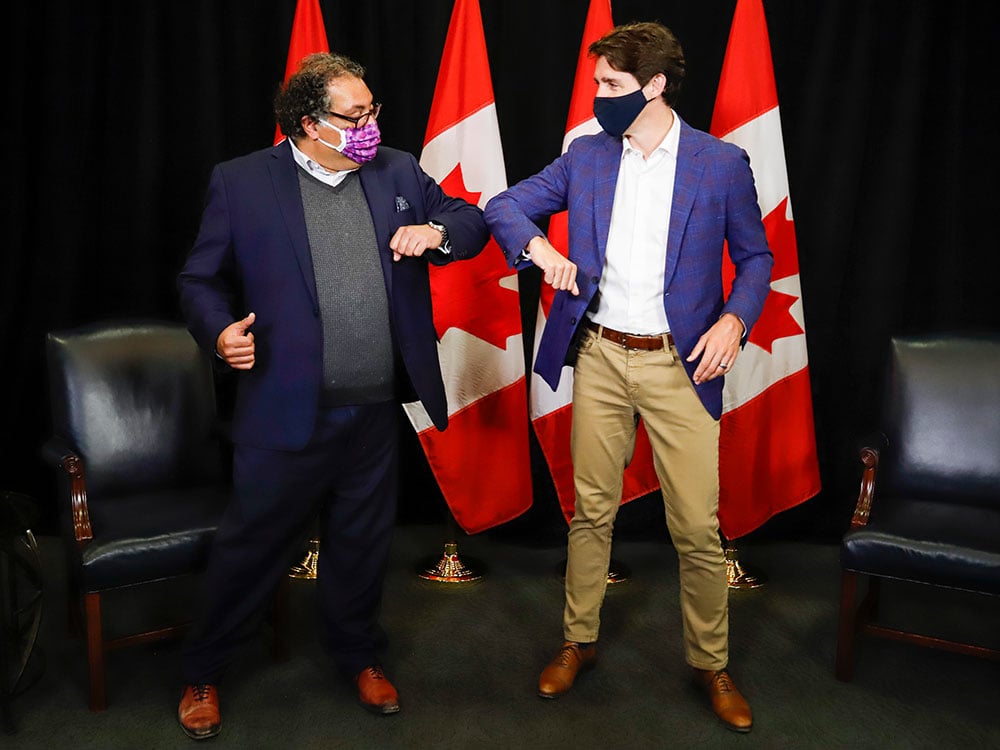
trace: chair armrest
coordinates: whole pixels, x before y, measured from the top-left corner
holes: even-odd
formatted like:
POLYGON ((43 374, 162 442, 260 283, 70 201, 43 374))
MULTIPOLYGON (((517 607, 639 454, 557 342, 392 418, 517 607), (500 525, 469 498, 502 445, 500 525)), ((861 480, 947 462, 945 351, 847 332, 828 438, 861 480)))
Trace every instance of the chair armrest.
POLYGON ((88 508, 84 466, 83 460, 66 440, 57 436, 47 441, 42 449, 43 458, 51 465, 64 472, 69 488, 71 514, 74 537, 80 547, 84 547, 93 537, 88 508))
POLYGON ((42 457, 45 462, 56 468, 61 468, 65 459, 72 456, 78 456, 75 450, 67 440, 59 436, 52 436, 42 447, 42 457))
POLYGON ((872 505, 874 500, 876 475, 881 451, 888 447, 887 437, 880 432, 862 441, 859 447, 859 457, 864 467, 860 487, 859 494, 850 526, 852 529, 865 526, 869 519, 872 505))

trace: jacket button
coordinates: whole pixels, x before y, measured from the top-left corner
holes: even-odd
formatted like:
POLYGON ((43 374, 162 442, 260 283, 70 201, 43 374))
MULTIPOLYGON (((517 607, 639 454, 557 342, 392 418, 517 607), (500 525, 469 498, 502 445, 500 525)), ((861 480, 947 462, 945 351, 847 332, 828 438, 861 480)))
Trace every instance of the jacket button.
POLYGON ((572 317, 570 321, 571 325, 575 325, 577 321, 577 319, 576 317, 572 317))
POLYGON ((595 284, 597 284, 599 281, 599 277, 597 276, 592 276, 591 278, 591 282, 595 284))

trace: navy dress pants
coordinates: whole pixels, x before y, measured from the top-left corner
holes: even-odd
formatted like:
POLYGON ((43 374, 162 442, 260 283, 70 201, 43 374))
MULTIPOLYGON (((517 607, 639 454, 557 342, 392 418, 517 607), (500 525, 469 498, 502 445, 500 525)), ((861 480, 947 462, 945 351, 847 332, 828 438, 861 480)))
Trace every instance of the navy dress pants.
POLYGON ((238 647, 254 633, 268 601, 303 549, 299 545, 318 513, 321 549, 316 584, 327 646, 339 671, 350 676, 377 662, 375 653, 377 622, 383 581, 396 514, 398 475, 398 404, 391 401, 377 404, 321 409, 313 437, 305 448, 297 452, 275 451, 237 445, 234 454, 234 493, 216 535, 205 579, 204 608, 198 626, 184 653, 183 671, 186 684, 218 683, 238 647))

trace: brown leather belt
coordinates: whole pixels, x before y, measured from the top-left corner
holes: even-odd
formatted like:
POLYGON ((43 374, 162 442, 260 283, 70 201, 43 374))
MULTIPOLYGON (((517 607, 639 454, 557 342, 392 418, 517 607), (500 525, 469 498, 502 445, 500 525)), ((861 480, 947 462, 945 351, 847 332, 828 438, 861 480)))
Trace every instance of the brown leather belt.
POLYGON ((588 321, 587 326, 591 331, 599 332, 601 336, 626 349, 648 350, 649 351, 663 349, 665 337, 669 346, 674 346, 674 339, 671 333, 656 335, 637 335, 626 333, 600 326, 592 321, 588 321))

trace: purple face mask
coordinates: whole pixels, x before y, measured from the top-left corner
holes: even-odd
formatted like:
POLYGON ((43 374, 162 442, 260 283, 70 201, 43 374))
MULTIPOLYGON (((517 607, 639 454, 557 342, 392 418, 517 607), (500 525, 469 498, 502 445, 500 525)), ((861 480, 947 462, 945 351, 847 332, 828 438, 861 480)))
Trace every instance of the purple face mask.
POLYGON ((381 137, 377 122, 373 120, 361 128, 355 128, 341 129, 320 118, 319 122, 323 125, 337 131, 341 135, 340 145, 336 146, 322 139, 318 139, 320 143, 342 154, 349 159, 360 165, 368 162, 375 158, 381 137))

